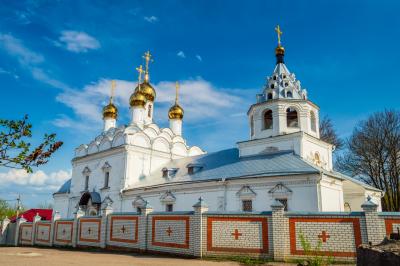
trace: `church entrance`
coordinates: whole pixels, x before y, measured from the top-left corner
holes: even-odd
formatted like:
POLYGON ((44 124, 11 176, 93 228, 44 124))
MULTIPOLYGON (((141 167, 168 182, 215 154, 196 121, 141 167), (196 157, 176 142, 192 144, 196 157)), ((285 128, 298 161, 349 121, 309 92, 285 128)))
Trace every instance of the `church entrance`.
POLYGON ((100 215, 101 198, 99 193, 95 192, 85 192, 81 197, 80 201, 79 202, 79 207, 84 211, 86 216, 96 216, 100 215))

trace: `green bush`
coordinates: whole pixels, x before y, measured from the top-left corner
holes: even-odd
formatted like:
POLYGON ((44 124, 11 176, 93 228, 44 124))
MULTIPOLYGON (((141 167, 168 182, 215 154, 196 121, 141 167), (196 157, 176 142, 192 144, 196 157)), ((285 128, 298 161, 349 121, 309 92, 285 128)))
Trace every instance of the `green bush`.
POLYGON ((304 252, 305 257, 306 258, 297 260, 299 264, 299 265, 310 266, 323 266, 330 265, 334 263, 334 258, 330 255, 326 256, 322 256, 321 248, 322 246, 322 242, 323 241, 319 240, 316 246, 314 247, 313 248, 310 242, 304 235, 300 230, 299 238, 304 252))

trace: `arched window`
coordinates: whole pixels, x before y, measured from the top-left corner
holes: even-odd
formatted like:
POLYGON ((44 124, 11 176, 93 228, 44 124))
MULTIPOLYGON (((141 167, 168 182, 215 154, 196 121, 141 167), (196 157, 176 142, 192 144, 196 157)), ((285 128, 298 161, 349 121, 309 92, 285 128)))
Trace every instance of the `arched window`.
POLYGON ((287 127, 291 128, 295 128, 299 126, 298 120, 298 116, 297 112, 294 108, 290 107, 286 109, 287 117, 286 115, 287 121, 287 127))
POLYGON ((272 129, 273 125, 273 121, 272 112, 271 110, 268 110, 264 112, 264 127, 262 128, 267 129, 272 129))
POLYGON ((287 97, 290 98, 294 97, 293 96, 291 91, 288 91, 287 93, 287 97))
POLYGON ((316 119, 315 114, 312 110, 310 113, 310 120, 311 130, 315 132, 316 132, 316 119))
POLYGON ((251 136, 255 135, 254 134, 254 125, 253 116, 250 117, 250 122, 251 136))
POLYGON ((272 93, 268 93, 267 98, 268 99, 272 99, 273 97, 272 93))
POLYGON ((150 119, 152 110, 152 105, 150 104, 148 107, 148 116, 150 119))

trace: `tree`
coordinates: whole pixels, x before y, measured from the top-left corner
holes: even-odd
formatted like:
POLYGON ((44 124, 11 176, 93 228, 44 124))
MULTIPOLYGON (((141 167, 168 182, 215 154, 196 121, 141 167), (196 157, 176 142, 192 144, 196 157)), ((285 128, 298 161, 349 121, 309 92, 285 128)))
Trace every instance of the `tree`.
POLYGON ((28 117, 26 114, 22 120, 6 120, 0 119, 0 166, 19 169, 24 169, 28 172, 32 172, 32 167, 36 167, 47 163, 52 154, 62 146, 63 142, 59 141, 56 141, 56 134, 45 134, 44 137, 43 142, 33 149, 31 149, 31 144, 27 141, 33 136, 31 131, 32 125, 28 121, 28 117))
MULTIPOLYGON (((8 202, 4 200, 0 199, 0 220, 4 219, 6 217, 11 218, 9 217, 15 216, 17 212, 17 208, 12 208, 8 202)), ((23 211, 23 207, 20 207, 20 211, 23 211)))
POLYGON ((352 176, 356 176, 366 183, 385 192, 382 202, 382 209, 388 211, 400 211, 400 112, 393 110, 387 110, 372 114, 369 118, 359 123, 355 128, 351 136, 346 143, 346 151, 337 161, 337 165, 340 170, 350 173, 352 176))
POLYGON ((336 151, 342 148, 344 143, 342 139, 338 136, 336 131, 333 126, 331 119, 327 116, 324 116, 322 120, 321 119, 319 127, 320 129, 320 139, 328 143, 332 144, 336 147, 336 151))

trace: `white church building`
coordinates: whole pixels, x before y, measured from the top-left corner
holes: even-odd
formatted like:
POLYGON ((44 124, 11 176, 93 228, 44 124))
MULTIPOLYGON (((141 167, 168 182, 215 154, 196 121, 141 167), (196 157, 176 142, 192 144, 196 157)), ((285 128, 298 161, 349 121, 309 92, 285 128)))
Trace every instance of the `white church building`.
POLYGON ((59 212, 62 218, 72 218, 78 207, 88 215, 96 215, 100 213, 102 204, 111 204, 115 212, 140 212, 140 208, 149 205, 156 211, 189 211, 200 196, 208 203, 209 211, 228 212, 254 212, 269 211, 272 203, 277 200, 284 204, 286 211, 327 211, 331 212, 360 211, 362 204, 369 195, 380 207, 382 192, 359 181, 333 170, 332 157, 334 146, 320 139, 319 128, 319 107, 308 98, 307 91, 301 87, 300 81, 288 69, 284 63, 284 48, 279 41, 276 50, 276 65, 260 94, 256 95, 256 102, 248 109, 249 139, 237 142, 236 147, 211 153, 207 153, 197 146, 188 146, 182 131, 184 111, 178 102, 178 92, 174 105, 170 108, 168 115, 170 124, 169 128, 160 128, 153 119, 154 105, 156 98, 156 91, 150 82, 149 71, 150 53, 145 53, 146 64, 144 69, 138 67, 139 77, 138 85, 129 99, 131 118, 129 125, 117 125, 118 111, 111 98, 109 104, 103 108, 104 128, 90 143, 80 145, 75 151, 75 155, 72 161, 72 177, 54 195, 54 210, 59 212))

